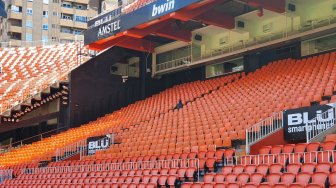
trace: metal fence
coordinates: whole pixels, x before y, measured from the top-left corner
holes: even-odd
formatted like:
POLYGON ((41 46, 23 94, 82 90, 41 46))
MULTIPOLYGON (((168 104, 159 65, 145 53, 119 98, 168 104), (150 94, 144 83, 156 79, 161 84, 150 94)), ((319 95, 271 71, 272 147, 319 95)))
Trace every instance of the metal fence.
POLYGON ((166 62, 158 64, 156 66, 157 71, 163 70, 176 67, 183 66, 184 64, 184 66, 192 63, 192 58, 191 56, 188 56, 181 58, 166 62))
POLYGON ((73 143, 62 148, 58 148, 56 151, 56 161, 61 161, 71 157, 75 155, 80 153, 83 149, 84 150, 87 145, 87 140, 85 139, 86 140, 81 140, 75 143, 73 143))
POLYGON ((9 180, 13 179, 13 170, 9 169, 11 170, 0 170, 0 185, 3 181, 7 180, 9 180))
POLYGON ((313 163, 317 162, 320 163, 334 163, 336 162, 335 158, 336 150, 331 150, 329 151, 317 151, 298 153, 287 153, 275 154, 255 155, 251 155, 237 156, 229 157, 225 158, 224 163, 226 166, 239 165, 251 165, 270 164, 274 164, 274 163, 286 165, 286 164, 299 163, 313 163))
POLYGON ((60 128, 59 128, 45 132, 41 134, 18 141, 9 143, 8 145, 1 146, 0 153, 0 154, 5 153, 12 150, 14 148, 22 147, 24 145, 31 144, 31 143, 43 140, 45 138, 47 138, 55 134, 57 134, 63 131, 68 129, 68 127, 62 127, 60 128))
POLYGON ((327 131, 331 128, 335 126, 336 120, 336 107, 334 107, 318 115, 314 118, 308 121, 305 126, 306 132, 306 142, 309 143, 313 140, 320 135, 321 135, 327 131))
MULTIPOLYGON (((91 155, 93 154, 88 154, 88 143, 86 138, 75 143, 73 143, 62 148, 58 148, 56 151, 56 161, 61 161, 71 157, 78 154, 80 155, 80 159, 81 159, 85 156, 91 155)), ((114 144, 114 137, 115 137, 113 133, 109 134, 108 134, 110 138, 109 140, 108 147, 103 147, 95 149, 97 151, 101 150, 105 150, 109 148, 110 146, 114 144)), ((100 139, 95 142, 100 142, 105 140, 105 138, 100 139)))
POLYGON ((258 123, 247 129, 246 130, 246 153, 249 153, 250 151, 250 146, 264 138, 269 135, 282 128, 283 126, 283 112, 281 111, 282 112, 274 113, 272 116, 265 119, 258 123))
POLYGON ((95 164, 87 165, 65 166, 61 166, 51 167, 39 168, 23 169, 21 174, 46 174, 61 173, 84 172, 91 172, 108 171, 139 170, 153 169, 174 168, 184 168, 193 167, 197 168, 199 173, 199 161, 198 157, 193 159, 174 159, 170 160, 152 161, 131 162, 121 163, 117 163, 95 164))

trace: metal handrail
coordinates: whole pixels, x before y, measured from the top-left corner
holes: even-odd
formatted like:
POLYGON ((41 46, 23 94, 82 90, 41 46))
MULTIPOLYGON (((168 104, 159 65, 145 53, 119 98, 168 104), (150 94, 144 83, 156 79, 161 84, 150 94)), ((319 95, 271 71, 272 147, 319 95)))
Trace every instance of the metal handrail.
MULTIPOLYGON (((81 140, 76 142, 68 145, 64 147, 56 149, 56 161, 61 161, 71 157, 78 154, 80 155, 80 159, 82 159, 84 156, 91 155, 93 154, 86 154, 88 145, 87 140, 88 139, 83 139, 81 140)), ((113 133, 111 133, 111 139, 110 137, 109 147, 114 144, 114 139, 115 137, 113 133)), ((102 138, 102 139, 96 141, 98 142, 102 141, 106 138, 102 138)), ((102 150, 104 149, 100 149, 98 150, 102 150)))
MULTIPOLYGON (((335 126, 336 122, 336 107, 334 106, 335 107, 331 108, 324 112, 320 114, 319 114, 314 118, 310 120, 305 124, 306 136, 306 142, 309 143, 317 137, 323 134, 331 128, 335 126)), ((336 104, 332 104, 335 105, 336 105, 336 104)))
POLYGON ((113 163, 97 164, 85 165, 63 166, 50 167, 38 168, 22 169, 22 174, 44 174, 61 173, 84 172, 110 171, 123 170, 136 170, 155 169, 168 168, 166 167, 175 168, 194 167, 199 169, 199 161, 198 157, 193 159, 179 159, 165 160, 149 161, 131 162, 113 163))
POLYGON ((192 56, 187 56, 185 57, 184 57, 177 59, 162 63, 156 65, 158 71, 162 70, 176 67, 190 64, 192 63, 192 56))
POLYGON ((259 141, 283 127, 283 112, 281 111, 282 112, 275 113, 271 116, 254 125, 253 126, 246 129, 246 153, 249 153, 250 151, 250 146, 259 141))
POLYGON ((52 133, 54 133, 58 134, 60 130, 65 130, 69 127, 62 127, 60 128, 54 129, 34 136, 11 143, 7 145, 1 146, 0 154, 6 153, 7 152, 14 148, 19 147, 21 147, 26 144, 30 144, 37 141, 41 141, 41 140, 50 136, 55 135, 52 133), (31 142, 25 142, 27 141, 33 141, 31 142), (37 140, 34 139, 37 138, 37 140))
POLYGON ((270 154, 248 155, 237 156, 227 157, 224 158, 224 165, 230 166, 231 165, 253 165, 268 164, 272 164, 276 163, 286 165, 286 164, 299 163, 303 162, 304 163, 315 163, 313 162, 323 163, 327 162, 328 163, 335 163, 336 161, 335 157, 336 153, 335 154, 336 150, 329 150, 325 151, 320 151, 304 152, 290 153, 270 154))
POLYGON ((9 180, 13 179, 13 170, 11 169, 7 170, 0 170, 0 185, 3 181, 7 180, 9 180))
MULTIPOLYGON (((190 50, 188 55, 192 56, 193 63, 197 63, 197 61, 199 61, 210 58, 225 54, 231 53, 240 50, 247 49, 251 47, 255 46, 269 42, 279 39, 285 39, 291 36, 293 36, 299 33, 301 33, 309 31, 336 23, 336 17, 333 15, 331 15, 320 19, 321 21, 313 21, 311 25, 299 25, 292 27, 295 29, 286 29, 277 33, 273 33, 264 35, 256 36, 254 38, 246 40, 239 41, 239 42, 234 44, 225 46, 221 48, 210 49, 206 49, 207 51, 198 55, 193 54, 190 50), (326 19, 326 23, 322 21, 325 21, 326 19)), ((172 67, 161 69, 157 69, 156 72, 158 72, 166 70, 166 69, 182 67, 184 65, 177 65, 176 67, 172 67)), ((162 63, 159 64, 165 64, 166 62, 162 63)), ((192 45, 189 46, 192 47, 192 45)))

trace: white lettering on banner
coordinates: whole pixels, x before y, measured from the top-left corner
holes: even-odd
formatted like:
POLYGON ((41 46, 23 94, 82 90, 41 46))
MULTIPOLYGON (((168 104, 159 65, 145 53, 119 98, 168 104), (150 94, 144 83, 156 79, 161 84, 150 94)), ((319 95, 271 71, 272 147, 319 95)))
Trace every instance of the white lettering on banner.
POLYGON ((302 124, 302 114, 298 113, 296 114, 289 114, 288 117, 288 125, 291 126, 295 125, 302 124))
POLYGON ((152 13, 152 17, 154 17, 158 15, 160 15, 166 12, 175 8, 175 0, 167 0, 167 2, 163 4, 159 5, 154 4, 152 10, 153 8, 152 13))
POLYGON ((120 22, 120 20, 117 20, 117 21, 104 25, 99 28, 98 34, 98 38, 105 35, 112 33, 121 29, 120 22))
POLYGON ((288 115, 288 133, 296 133, 305 132, 306 126, 307 123, 307 127, 308 131, 317 130, 322 131, 330 128, 334 123, 334 110, 332 109, 328 109, 326 115, 327 113, 327 117, 323 116, 322 115, 322 111, 317 109, 316 113, 317 121, 315 120, 308 120, 308 112, 299 113, 291 114, 288 115))
POLYGON ((119 9, 121 8, 117 9, 111 12, 107 15, 94 22, 94 27, 97 27, 103 24, 111 21, 118 16, 120 16, 121 12, 121 9, 119 9))

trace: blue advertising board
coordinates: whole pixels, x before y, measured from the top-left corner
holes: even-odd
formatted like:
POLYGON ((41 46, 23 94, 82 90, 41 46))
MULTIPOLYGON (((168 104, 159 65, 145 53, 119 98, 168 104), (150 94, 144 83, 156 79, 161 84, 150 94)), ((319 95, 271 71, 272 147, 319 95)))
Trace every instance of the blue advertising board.
POLYGON ((121 10, 119 9, 109 12, 89 21, 88 24, 88 30, 84 34, 85 38, 84 39, 85 45, 89 44, 102 39, 106 38, 135 27, 136 26, 153 20, 161 17, 167 14, 174 12, 187 6, 196 3, 202 0, 158 0, 134 11, 127 14, 121 14, 121 10))

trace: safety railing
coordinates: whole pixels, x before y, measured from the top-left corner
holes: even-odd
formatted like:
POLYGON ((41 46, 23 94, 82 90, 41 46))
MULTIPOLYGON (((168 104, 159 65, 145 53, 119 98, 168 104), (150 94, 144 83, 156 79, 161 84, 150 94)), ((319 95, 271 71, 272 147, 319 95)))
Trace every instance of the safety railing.
POLYGON ((192 63, 192 58, 191 56, 187 56, 182 58, 181 58, 166 62, 158 64, 157 65, 157 71, 163 70, 176 67, 184 65, 187 65, 192 63))
POLYGON ((1 146, 0 153, 0 154, 8 152, 15 148, 21 147, 24 145, 30 144, 34 142, 40 141, 51 136, 59 133, 62 131, 67 130, 68 127, 63 127, 59 128, 45 132, 41 134, 18 141, 1 146))
POLYGON ((56 151, 56 157, 55 155, 56 161, 61 161, 71 157, 75 155, 80 153, 83 149, 84 150, 87 145, 87 140, 85 139, 83 140, 81 140, 75 143, 73 143, 62 148, 58 148, 56 151))
MULTIPOLYGON (((101 147, 95 147, 93 148, 94 152, 88 152, 89 148, 88 140, 86 139, 81 140, 75 143, 73 143, 62 148, 58 148, 56 151, 56 157, 55 155, 56 161, 61 161, 71 157, 78 154, 80 155, 80 159, 81 159, 85 156, 92 155, 94 155, 96 151, 109 149, 108 148, 113 144, 114 144, 114 135, 113 133, 108 135, 108 140, 107 146, 101 147)), ((107 137, 105 137, 98 140, 92 142, 100 144, 102 145, 105 144, 106 139, 107 137)))
POLYGON ((314 162, 323 163, 334 163, 336 162, 335 158, 336 150, 330 150, 328 151, 314 151, 310 152, 294 153, 269 154, 252 155, 234 156, 230 157, 226 157, 224 161, 224 165, 228 166, 235 165, 251 165, 270 164, 274 164, 274 163, 286 165, 286 164, 299 163, 316 163, 314 162))
MULTIPOLYGON (((199 61, 218 56, 235 52, 241 50, 247 50, 262 44, 266 44, 273 41, 290 37, 319 28, 327 26, 336 23, 336 18, 333 14, 329 16, 325 17, 319 19, 313 20, 304 25, 298 25, 291 27, 286 27, 286 29, 279 31, 275 33, 271 33, 258 36, 245 40, 238 41, 238 42, 230 45, 226 45, 220 48, 205 48, 204 52, 195 55, 192 51, 188 52, 188 53, 192 58, 191 64, 200 62, 199 61)), ((182 65, 176 64, 171 64, 175 66, 156 66, 156 72, 161 72, 168 69, 182 67, 182 65)), ((168 63, 168 62, 164 62, 159 64, 164 64, 168 63)), ((192 44, 188 47, 192 48, 192 44)), ((175 60, 171 60, 171 62, 175 60)))
POLYGON ((0 185, 3 181, 7 180, 9 180, 13 179, 13 170, 11 169, 7 170, 0 170, 0 185))
POLYGON ((264 138, 278 130, 282 128, 283 126, 283 113, 282 111, 278 113, 275 113, 271 116, 254 125, 246 130, 246 153, 249 153, 250 151, 250 146, 264 138))
POLYGON ((44 174, 63 173, 84 172, 88 172, 111 171, 134 170, 156 169, 169 168, 184 168, 193 167, 197 168, 199 173, 199 161, 198 157, 193 159, 174 159, 170 160, 148 161, 135 162, 115 163, 97 164, 85 165, 65 166, 47 167, 43 168, 39 168, 23 169, 21 174, 44 174))
POLYGON ((306 132, 306 142, 309 143, 317 137, 323 134, 331 128, 335 126, 336 122, 336 107, 332 107, 326 111, 320 114, 319 114, 314 118, 308 121, 305 126, 306 132))
POLYGON ((92 147, 94 148, 88 148, 91 147, 89 143, 87 143, 87 146, 82 148, 84 149, 80 151, 80 159, 81 161, 84 157, 89 156, 95 155, 97 151, 107 150, 110 146, 115 144, 115 134, 111 133, 113 134, 109 134, 102 138, 98 140, 94 141, 91 141, 94 143, 92 147), (97 144, 99 145, 97 148, 97 144), (109 143, 106 143, 107 142, 109 143))

